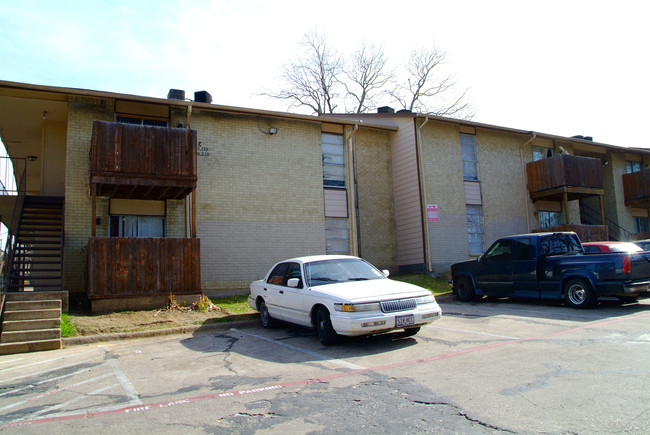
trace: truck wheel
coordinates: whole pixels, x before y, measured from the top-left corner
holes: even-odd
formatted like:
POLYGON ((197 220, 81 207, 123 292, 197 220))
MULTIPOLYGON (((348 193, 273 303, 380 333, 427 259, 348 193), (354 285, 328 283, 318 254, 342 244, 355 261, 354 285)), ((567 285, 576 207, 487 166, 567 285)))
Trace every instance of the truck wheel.
POLYGON ((258 310, 260 313, 260 317, 261 323, 263 327, 268 329, 272 328, 275 324, 275 319, 272 318, 264 301, 263 300, 259 303, 259 307, 258 310))
POLYGON ((593 307, 596 303, 597 299, 590 285, 586 280, 577 278, 579 279, 573 279, 567 282, 564 288, 565 301, 567 305, 573 308, 588 308, 593 307))
POLYGON ((456 280, 456 285, 455 287, 458 300, 465 302, 469 302, 476 299, 476 295, 474 287, 471 281, 466 277, 461 277, 456 280))
POLYGON ((338 341, 339 337, 335 331, 332 326, 330 317, 329 313, 325 307, 319 307, 317 312, 316 327, 318 335, 320 341, 322 345, 328 346, 334 344, 338 341))

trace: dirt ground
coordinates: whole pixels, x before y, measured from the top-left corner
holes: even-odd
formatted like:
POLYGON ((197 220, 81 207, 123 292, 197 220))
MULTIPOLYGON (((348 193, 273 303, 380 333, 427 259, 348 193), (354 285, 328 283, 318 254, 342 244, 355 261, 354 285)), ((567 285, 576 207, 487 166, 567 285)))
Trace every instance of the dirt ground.
POLYGON ((89 335, 137 331, 207 324, 214 323, 230 315, 219 310, 205 311, 155 310, 150 311, 144 311, 122 312, 98 315, 78 315, 70 316, 70 321, 75 327, 79 336, 89 335))

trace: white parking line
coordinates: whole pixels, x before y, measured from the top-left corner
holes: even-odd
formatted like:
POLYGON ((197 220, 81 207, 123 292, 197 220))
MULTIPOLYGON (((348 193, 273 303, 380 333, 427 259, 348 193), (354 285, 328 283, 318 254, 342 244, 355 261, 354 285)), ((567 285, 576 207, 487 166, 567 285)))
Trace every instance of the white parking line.
POLYGON ((105 378, 113 375, 113 373, 109 373, 90 379, 89 379, 64 387, 60 388, 56 390, 50 391, 16 402, 0 408, 0 411, 4 411, 15 407, 41 398, 46 397, 55 393, 67 390, 73 388, 105 378))
POLYGON ((427 328, 432 328, 451 331, 466 333, 470 334, 486 336, 511 340, 519 339, 519 337, 506 336, 502 335, 493 334, 466 330, 451 328, 447 328, 429 324, 430 325, 424 326, 427 328))
MULTIPOLYGON (((137 391, 126 375, 124 374, 113 359, 106 361, 111 367, 116 376, 130 400, 128 405, 138 404, 142 404, 142 402, 137 391)), ((106 354, 106 350, 105 346, 98 346, 99 350, 106 354)))
POLYGON ((2 383, 6 383, 32 376, 36 376, 54 371, 73 366, 87 362, 97 360, 96 356, 95 358, 91 358, 80 361, 65 365, 49 369, 31 373, 24 375, 18 376, 10 379, 6 379, 2 380, 2 383))
MULTIPOLYGON (((14 393, 30 388, 34 387, 35 385, 39 385, 52 382, 76 375, 85 372, 92 370, 91 368, 85 368, 68 374, 46 379, 36 383, 33 386, 32 384, 26 385, 20 388, 15 388, 0 394, 0 397, 6 395, 14 393)), ((106 364, 103 364, 94 368, 98 368, 103 366, 106 364)))
POLYGON ((231 327, 231 331, 244 335, 252 337, 259 339, 278 345, 303 353, 323 361, 330 362, 337 365, 347 368, 355 370, 361 370, 365 368, 355 364, 340 360, 329 357, 321 354, 297 347, 287 343, 282 342, 266 337, 254 334, 247 333, 237 329, 231 327))

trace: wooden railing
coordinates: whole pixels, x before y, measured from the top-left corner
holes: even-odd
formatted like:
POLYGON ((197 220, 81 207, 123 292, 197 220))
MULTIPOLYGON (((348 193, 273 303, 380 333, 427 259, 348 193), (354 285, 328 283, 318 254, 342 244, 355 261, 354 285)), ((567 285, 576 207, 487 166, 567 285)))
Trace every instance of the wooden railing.
POLYGON ((195 130, 134 125, 99 121, 94 121, 91 148, 90 171, 90 183, 97 185, 97 195, 118 198, 147 199, 179 199, 187 196, 196 185, 197 179, 197 134, 195 130))
POLYGON ((170 294, 201 294, 200 253, 200 239, 194 238, 135 238, 95 237, 88 240, 88 287, 87 292, 89 299, 159 296, 166 296, 170 294))
POLYGON ((641 171, 622 175, 624 195, 625 206, 632 206, 642 208, 650 208, 650 169, 646 169, 641 171))
POLYGON ((526 166, 528 189, 532 197, 535 193, 564 187, 594 189, 603 189, 602 176, 602 170, 601 161, 596 158, 585 157, 566 154, 559 154, 552 157, 528 163, 526 166))

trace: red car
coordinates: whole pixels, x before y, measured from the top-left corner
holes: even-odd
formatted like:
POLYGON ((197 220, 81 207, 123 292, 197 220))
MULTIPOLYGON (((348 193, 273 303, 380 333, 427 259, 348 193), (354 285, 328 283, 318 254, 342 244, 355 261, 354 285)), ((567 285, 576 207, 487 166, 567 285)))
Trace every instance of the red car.
POLYGON ((619 252, 640 252, 644 250, 637 245, 633 243, 629 242, 607 241, 600 241, 598 242, 588 242, 582 243, 583 248, 585 253, 619 252))

